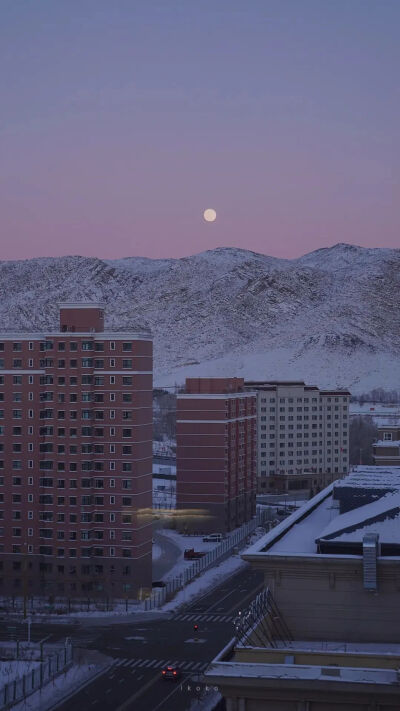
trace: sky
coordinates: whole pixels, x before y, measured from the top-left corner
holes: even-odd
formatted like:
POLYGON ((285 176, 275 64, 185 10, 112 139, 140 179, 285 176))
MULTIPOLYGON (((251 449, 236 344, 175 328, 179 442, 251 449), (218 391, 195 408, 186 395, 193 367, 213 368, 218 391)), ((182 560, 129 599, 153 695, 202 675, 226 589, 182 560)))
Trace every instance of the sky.
POLYGON ((0 0, 0 260, 78 254, 110 259, 127 256, 180 257, 223 246, 239 247, 279 257, 293 257, 343 241, 369 247, 400 247, 399 153, 400 107, 398 30, 400 21, 400 1, 394 0, 0 0), (216 209, 217 221, 208 224, 202 217, 206 208, 216 209))

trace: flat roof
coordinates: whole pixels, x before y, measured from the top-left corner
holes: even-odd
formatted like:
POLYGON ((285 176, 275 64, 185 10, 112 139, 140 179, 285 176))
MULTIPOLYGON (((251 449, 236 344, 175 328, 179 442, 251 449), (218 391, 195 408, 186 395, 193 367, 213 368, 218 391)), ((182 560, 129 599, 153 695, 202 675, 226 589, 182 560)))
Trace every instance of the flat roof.
POLYGON ((350 557, 344 553, 319 553, 319 540, 347 543, 361 543, 366 532, 378 532, 380 543, 395 544, 400 546, 400 467, 387 468, 370 466, 368 471, 353 472, 345 478, 331 484, 270 531, 246 551, 243 555, 244 560, 255 561, 266 556, 274 556, 341 557, 350 557), (342 489, 340 500, 348 498, 351 503, 344 512, 340 514, 340 501, 335 496, 335 488, 342 489), (369 486, 365 487, 365 476, 369 481, 369 486), (393 469, 398 470, 392 474, 393 469))

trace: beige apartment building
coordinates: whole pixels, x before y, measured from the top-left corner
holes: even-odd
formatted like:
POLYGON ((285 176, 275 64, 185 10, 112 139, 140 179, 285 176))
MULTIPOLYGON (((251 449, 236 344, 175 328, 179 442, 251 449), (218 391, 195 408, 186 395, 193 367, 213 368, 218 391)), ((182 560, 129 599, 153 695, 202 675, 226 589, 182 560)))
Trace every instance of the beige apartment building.
POLYGON ((265 588, 236 621, 233 641, 216 657, 206 674, 206 681, 213 686, 217 685, 225 698, 227 711, 395 711, 400 708, 400 617, 398 612, 400 592, 399 576, 400 564, 400 467, 357 467, 349 476, 330 485, 263 537, 242 556, 250 565, 264 572, 265 588))
POLYGON ((373 444, 373 448, 374 464, 382 466, 393 466, 400 465, 400 421, 398 420, 391 424, 378 427, 379 436, 379 440, 373 444))
POLYGON ((271 382, 247 381, 244 386, 249 390, 257 392, 257 493, 288 493, 308 496, 314 494, 336 479, 349 471, 349 409, 350 393, 346 390, 321 390, 317 387, 307 385, 302 381, 275 381, 271 382))

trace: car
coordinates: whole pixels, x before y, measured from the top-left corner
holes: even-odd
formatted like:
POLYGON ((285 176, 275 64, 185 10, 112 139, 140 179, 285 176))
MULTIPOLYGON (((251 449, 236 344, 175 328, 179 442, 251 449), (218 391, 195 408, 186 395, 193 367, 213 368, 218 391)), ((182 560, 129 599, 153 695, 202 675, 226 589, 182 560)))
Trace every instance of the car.
POLYGON ((164 668, 163 668, 161 673, 163 681, 164 680, 169 680, 176 681, 180 678, 181 674, 179 668, 172 666, 168 666, 164 668))
POLYGON ((223 538, 223 537, 221 533, 217 533, 215 534, 210 534, 206 536, 203 537, 203 542, 222 542, 223 538))

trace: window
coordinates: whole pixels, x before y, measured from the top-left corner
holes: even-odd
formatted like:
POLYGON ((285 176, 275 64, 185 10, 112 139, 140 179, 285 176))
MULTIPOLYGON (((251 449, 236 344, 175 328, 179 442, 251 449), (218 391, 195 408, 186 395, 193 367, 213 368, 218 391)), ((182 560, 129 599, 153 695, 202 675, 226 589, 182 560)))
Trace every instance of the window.
POLYGON ((125 368, 132 368, 132 359, 123 359, 122 362, 122 367, 125 368))
POLYGON ((131 352, 132 350, 132 343, 130 342, 124 342, 123 345, 123 349, 121 349, 125 352, 131 352))

